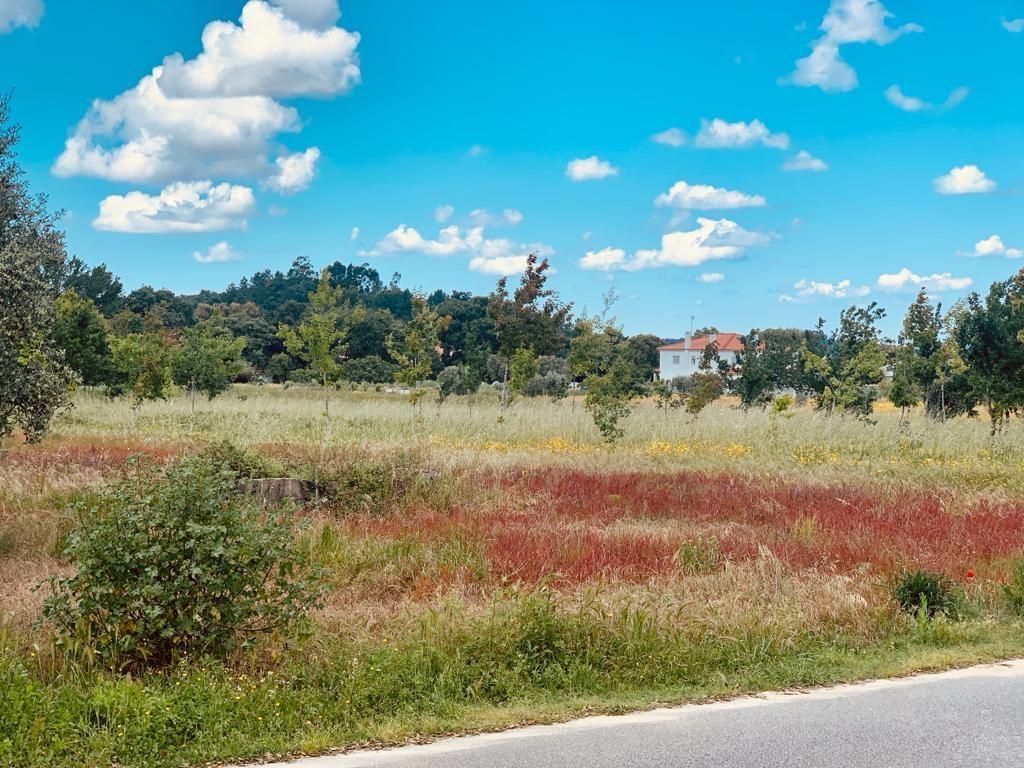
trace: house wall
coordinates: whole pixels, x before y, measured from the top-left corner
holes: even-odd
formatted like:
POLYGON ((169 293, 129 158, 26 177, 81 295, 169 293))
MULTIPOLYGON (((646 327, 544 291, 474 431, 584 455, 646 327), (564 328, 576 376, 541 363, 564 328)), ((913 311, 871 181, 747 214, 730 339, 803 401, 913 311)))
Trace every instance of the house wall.
MULTIPOLYGON (((660 352, 659 378, 663 380, 670 380, 679 376, 690 376, 700 370, 699 366, 702 358, 702 351, 690 350, 668 350, 660 352)), ((736 360, 736 353, 729 351, 720 351, 719 358, 729 364, 734 364, 736 360)))

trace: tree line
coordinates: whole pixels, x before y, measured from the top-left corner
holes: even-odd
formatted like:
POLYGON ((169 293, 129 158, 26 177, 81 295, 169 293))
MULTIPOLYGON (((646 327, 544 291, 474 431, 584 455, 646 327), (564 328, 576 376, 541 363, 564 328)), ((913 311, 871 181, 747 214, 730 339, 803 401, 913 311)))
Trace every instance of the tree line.
POLYGON ((237 381, 310 382, 326 389, 341 382, 402 385, 418 400, 425 392, 419 385, 430 380, 439 402, 493 385, 506 406, 513 396, 562 398, 576 386, 603 437, 613 441, 623 434, 621 424, 639 397, 651 396, 664 409, 682 407, 693 417, 725 392, 735 394, 744 408, 778 405, 780 395, 810 396, 823 412, 869 418, 880 396, 906 411, 920 404, 928 415, 941 420, 986 410, 995 433, 1024 406, 1024 271, 993 284, 985 297, 972 294, 945 312, 922 291, 909 307, 898 339, 885 339, 878 327, 886 312, 875 303, 842 311, 837 327, 826 335, 823 319, 814 329, 753 329, 743 337, 743 347, 734 366, 720 360, 713 342, 705 351, 700 372, 684 380, 657 380, 659 337, 650 334, 626 335, 613 315, 616 296, 611 292, 597 315, 578 314, 548 286, 549 262, 531 254, 517 285, 503 277, 487 296, 458 291, 421 294, 401 287, 397 273, 386 283, 370 265, 335 262, 318 273, 306 257, 297 258, 287 271, 262 270, 222 290, 183 295, 146 286, 129 292, 107 267, 68 257, 58 217, 48 212, 46 197, 30 194, 15 153, 19 130, 8 121, 8 101, 0 102, 0 439, 19 429, 29 440, 42 436, 53 414, 69 404, 69 390, 80 383, 131 399, 134 415, 145 401, 166 397, 178 385, 190 393, 194 410, 197 393, 212 399, 237 381))

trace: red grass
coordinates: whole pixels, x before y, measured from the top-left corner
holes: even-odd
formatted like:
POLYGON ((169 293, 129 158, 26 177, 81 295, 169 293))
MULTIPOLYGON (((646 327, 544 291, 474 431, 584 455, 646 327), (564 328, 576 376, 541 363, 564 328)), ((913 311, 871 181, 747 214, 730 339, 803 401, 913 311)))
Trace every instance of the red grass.
POLYGON ((717 537, 722 553, 732 559, 754 558, 762 546, 791 567, 813 567, 840 572, 869 565, 874 572, 887 573, 905 567, 934 569, 961 579, 970 568, 991 573, 999 569, 993 562, 1024 553, 1024 503, 1017 501, 961 500, 949 491, 882 491, 849 485, 825 486, 724 474, 685 472, 672 475, 624 472, 603 474, 554 468, 483 477, 480 481, 504 490, 503 500, 484 509, 469 507, 443 511, 430 510, 382 518, 358 517, 349 523, 356 535, 417 535, 434 541, 460 534, 483 546, 492 579, 533 582, 553 574, 557 580, 576 583, 603 577, 636 581, 675 570, 673 554, 698 531, 717 537), (650 521, 651 525, 622 526, 622 522, 650 521))

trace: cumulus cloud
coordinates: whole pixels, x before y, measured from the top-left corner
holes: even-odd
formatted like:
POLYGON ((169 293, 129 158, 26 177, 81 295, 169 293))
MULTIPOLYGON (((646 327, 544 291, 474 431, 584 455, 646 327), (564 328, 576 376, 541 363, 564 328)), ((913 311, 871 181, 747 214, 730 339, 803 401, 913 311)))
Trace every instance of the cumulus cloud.
POLYGON ((292 194, 307 189, 312 182, 315 175, 317 162, 320 156, 319 148, 313 147, 305 151, 279 157, 275 159, 276 171, 265 181, 265 186, 281 194, 292 194))
POLYGON ((794 283, 793 287, 797 298, 784 294, 780 299, 784 301, 794 301, 798 298, 803 299, 826 298, 844 299, 850 297, 862 297, 870 294, 870 288, 866 286, 853 286, 849 279, 844 279, 834 283, 802 279, 794 283))
POLYGON ((468 215, 468 219, 473 225, 480 226, 514 226, 522 222, 523 218, 523 214, 516 209, 508 208, 504 209, 501 213, 492 213, 484 209, 477 208, 471 211, 468 215))
POLYGON ((1014 33, 1021 33, 1024 29, 1024 18, 1019 18, 1010 20, 1002 16, 1001 21, 1001 25, 1007 32, 1014 33))
POLYGON ((592 270, 609 271, 613 269, 620 268, 626 263, 626 254, 623 249, 608 247, 595 251, 589 251, 577 262, 581 269, 592 270))
POLYGON ((252 188, 224 183, 216 185, 209 181, 173 182, 156 195, 135 191, 122 195, 110 195, 100 202, 99 214, 92 224, 96 229, 129 233, 194 233, 233 229, 244 229, 247 225, 247 215, 255 208, 252 188))
POLYGON ((938 177, 933 181, 935 190, 941 194, 950 195, 988 193, 995 189, 996 182, 988 178, 977 165, 971 164, 953 168, 945 175, 938 177))
POLYGON ((325 7, 324 2, 300 2, 272 5, 262 0, 249 0, 242 9, 239 22, 213 21, 202 32, 202 49, 194 59, 187 60, 179 53, 167 57, 132 88, 109 100, 97 99, 73 131, 52 169, 59 177, 80 175, 139 183, 157 183, 175 179, 238 176, 265 179, 280 173, 280 167, 271 156, 272 141, 281 133, 299 131, 301 126, 297 109, 280 103, 279 99, 312 96, 325 97, 347 92, 359 81, 358 35, 339 27, 309 28, 297 19, 306 11, 325 7))
POLYGON ((30 28, 37 27, 43 15, 44 5, 42 0, 0 0, 0 35, 8 33, 19 27, 30 28))
POLYGON ((525 268, 527 255, 534 252, 544 256, 552 255, 555 250, 543 243, 521 244, 507 238, 486 238, 483 226, 463 228, 453 224, 441 229, 436 238, 426 238, 414 227, 401 224, 376 244, 373 249, 360 251, 358 255, 367 257, 409 252, 441 257, 460 255, 471 256, 469 266, 471 270, 493 274, 516 274, 525 268))
POLYGON ((819 28, 824 34, 812 43, 811 54, 796 61, 795 71, 780 82, 806 87, 818 87, 827 92, 842 92, 854 89, 859 85, 856 72, 841 56, 841 46, 849 44, 874 43, 881 46, 887 45, 905 34, 924 31, 918 24, 909 23, 896 28, 888 26, 888 20, 892 15, 879 0, 832 0, 819 28))
POLYGON ((360 234, 360 227, 356 226, 351 229, 349 238, 350 242, 355 242, 358 238, 360 234))
POLYGON ((221 241, 208 248, 206 252, 196 251, 193 254, 193 260, 199 263, 218 263, 234 261, 238 260, 242 258, 242 254, 234 248, 226 241, 221 241))
POLYGON ((737 258, 743 254, 747 248, 766 245, 773 239, 773 234, 746 230, 728 219, 718 219, 698 218, 696 230, 671 232, 663 235, 660 249, 639 250, 628 257, 619 249, 606 248, 596 252, 590 252, 579 261, 580 268, 607 271, 614 269, 631 271, 668 266, 692 267, 714 260, 737 258))
POLYGON ((709 121, 705 119, 701 119, 701 127, 695 139, 695 145, 700 148, 748 148, 756 145, 760 145, 771 148, 786 149, 789 145, 789 136, 784 133, 772 133, 764 123, 756 119, 748 123, 741 121, 731 123, 718 118, 709 121))
POLYGON ((1024 250, 1019 248, 1007 247, 1000 236, 994 234, 989 237, 979 241, 975 245, 972 251, 958 251, 958 255, 976 257, 1002 256, 1008 258, 1019 258, 1024 255, 1024 250))
POLYGON ((683 131, 677 127, 672 127, 651 136, 651 140, 656 143, 673 147, 681 147, 685 142, 685 135, 683 131))
MULTIPOLYGON (((901 110, 909 112, 931 111, 937 109, 936 105, 916 97, 906 95, 898 85, 893 84, 884 91, 884 95, 887 101, 901 110)), ((951 109, 963 102, 970 93, 970 89, 965 86, 960 86, 952 90, 942 106, 943 109, 951 109)))
POLYGON ((454 206, 446 204, 438 207, 434 210, 434 218, 436 222, 443 223, 449 220, 455 211, 454 206))
POLYGON ((567 165, 564 175, 576 182, 591 180, 598 180, 617 175, 620 170, 607 161, 599 159, 595 154, 587 158, 572 159, 567 165))
POLYGON ((813 156, 805 150, 801 150, 793 157, 785 161, 782 166, 783 171, 796 172, 802 171, 819 172, 825 171, 829 168, 826 162, 813 156))
POLYGON ((691 185, 684 181, 677 181, 668 191, 657 196, 654 204, 659 207, 669 207, 689 210, 732 209, 750 207, 761 207, 767 204, 765 198, 759 195, 749 195, 742 192, 701 184, 691 185))
POLYGON ((698 282, 709 284, 719 283, 725 280, 725 275, 720 272, 709 272, 701 274, 696 278, 698 282))
POLYGON ((880 289, 890 291, 915 291, 922 287, 933 292, 938 292, 950 290, 963 290, 971 286, 973 281, 968 277, 953 277, 950 272, 936 273, 924 276, 915 274, 909 269, 905 267, 895 273, 889 274, 881 274, 877 280, 877 284, 880 289))

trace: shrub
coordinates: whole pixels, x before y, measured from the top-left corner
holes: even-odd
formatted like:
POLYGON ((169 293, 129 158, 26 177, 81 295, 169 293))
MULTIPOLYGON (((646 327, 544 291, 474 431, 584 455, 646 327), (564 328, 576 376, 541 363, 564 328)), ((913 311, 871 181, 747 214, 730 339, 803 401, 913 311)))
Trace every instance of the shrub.
POLYGON ((114 669, 166 665, 185 655, 222 656, 260 636, 283 636, 320 599, 319 574, 296 544, 293 518, 282 514, 264 515, 255 502, 236 493, 236 476, 200 458, 191 458, 159 473, 138 472, 100 494, 92 505, 81 504, 75 511, 77 520, 64 555, 78 566, 73 576, 52 580, 53 594, 44 604, 44 614, 55 626, 57 644, 71 653, 114 669))
POLYGON ((394 378, 394 373, 398 370, 398 366, 375 355, 351 359, 342 364, 341 369, 342 378, 351 382, 374 384, 383 384, 392 382, 394 378))
POLYGON ((678 566, 683 573, 690 575, 699 575, 711 573, 717 570, 722 560, 722 556, 717 538, 699 536, 695 539, 683 543, 676 552, 675 559, 678 566))
POLYGON ((1024 559, 1017 561, 1011 573, 1009 582, 1002 587, 1007 601, 1008 606, 1012 612, 1018 615, 1024 616, 1024 559))
POLYGON ((893 589, 893 595, 902 611, 915 616, 923 611, 929 618, 941 613, 955 617, 957 611, 957 601, 951 585, 947 579, 939 574, 924 570, 916 570, 903 572, 897 579, 893 589))
POLYGON ((270 464, 260 456, 240 448, 225 440, 210 446, 199 454, 199 459, 209 464, 211 468, 224 472, 229 472, 241 479, 247 479, 269 477, 278 474, 270 464))

